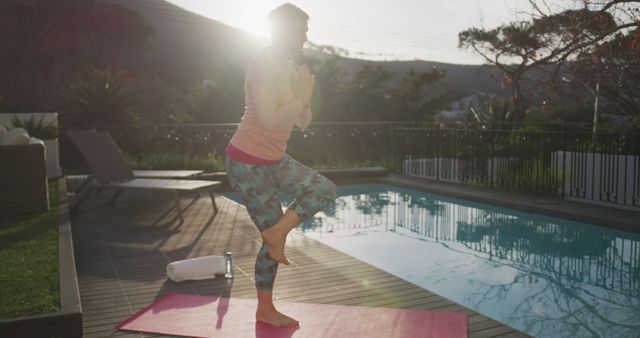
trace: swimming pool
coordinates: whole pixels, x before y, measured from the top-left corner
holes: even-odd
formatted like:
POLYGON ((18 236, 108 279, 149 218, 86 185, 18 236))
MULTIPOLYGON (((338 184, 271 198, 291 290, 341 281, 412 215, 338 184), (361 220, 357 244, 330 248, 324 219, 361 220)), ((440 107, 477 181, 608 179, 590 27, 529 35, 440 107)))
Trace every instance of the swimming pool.
POLYGON ((417 285, 535 337, 640 337, 640 234, 616 230, 578 222, 432 194, 381 184, 359 184, 339 187, 339 197, 334 208, 318 214, 299 228, 305 235, 417 285))

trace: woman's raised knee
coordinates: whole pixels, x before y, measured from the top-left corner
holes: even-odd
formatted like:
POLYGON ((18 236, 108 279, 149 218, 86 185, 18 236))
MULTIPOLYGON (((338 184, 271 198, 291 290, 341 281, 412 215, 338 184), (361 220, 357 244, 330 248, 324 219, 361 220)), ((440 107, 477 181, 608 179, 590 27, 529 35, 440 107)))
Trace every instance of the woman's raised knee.
POLYGON ((334 201, 337 197, 337 186, 331 181, 325 177, 321 176, 322 178, 321 183, 322 181, 321 186, 319 190, 319 194, 321 195, 323 199, 330 201, 334 201))

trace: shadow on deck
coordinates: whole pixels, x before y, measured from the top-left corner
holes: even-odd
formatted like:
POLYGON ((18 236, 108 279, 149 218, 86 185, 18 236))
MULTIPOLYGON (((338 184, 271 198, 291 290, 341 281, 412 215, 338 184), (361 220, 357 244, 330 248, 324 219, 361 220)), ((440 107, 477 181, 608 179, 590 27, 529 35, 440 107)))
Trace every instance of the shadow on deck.
MULTIPOLYGON (((107 194, 91 196, 72 217, 73 236, 83 315, 84 337, 124 336, 143 336, 139 334, 116 330, 115 325, 168 292, 216 296, 226 296, 246 298, 255 297, 253 270, 256 255, 261 245, 259 233, 248 216, 244 207, 224 197, 215 196, 220 212, 214 216, 208 196, 185 195, 182 199, 185 222, 180 224, 170 193, 166 195, 141 192, 125 192, 115 207, 106 206, 107 194), (166 277, 166 265, 171 261, 207 255, 221 255, 227 251, 232 251, 235 259, 235 277, 232 281, 221 278, 175 283, 166 277)), ((300 233, 292 232, 287 243, 287 255, 293 264, 280 267, 274 291, 276 299, 298 302, 390 307, 430 310, 467 312, 469 337, 526 337, 526 335, 383 271, 304 236, 300 233)))

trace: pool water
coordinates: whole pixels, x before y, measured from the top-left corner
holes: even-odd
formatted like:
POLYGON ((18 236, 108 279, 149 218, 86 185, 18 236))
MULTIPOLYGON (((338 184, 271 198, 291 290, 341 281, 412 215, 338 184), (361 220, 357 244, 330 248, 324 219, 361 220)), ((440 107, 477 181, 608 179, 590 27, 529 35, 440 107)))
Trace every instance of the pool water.
MULTIPOLYGON (((432 194, 381 184, 341 185, 335 206, 314 216, 299 228, 305 235, 417 285, 535 337, 640 337, 640 234, 610 229, 604 227, 432 194)), ((239 200, 232 193, 231 199, 239 200)))

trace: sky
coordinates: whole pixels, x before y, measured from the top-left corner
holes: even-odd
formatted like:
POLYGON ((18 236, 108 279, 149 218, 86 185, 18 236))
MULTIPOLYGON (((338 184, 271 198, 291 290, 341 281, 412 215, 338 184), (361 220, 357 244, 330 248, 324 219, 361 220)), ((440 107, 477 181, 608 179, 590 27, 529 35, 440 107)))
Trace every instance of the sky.
MULTIPOLYGON (((458 48, 458 33, 472 27, 495 28, 501 24, 517 20, 519 11, 529 9, 528 0, 446 0, 436 1, 414 0, 294 0, 290 1, 310 15, 308 39, 315 44, 338 47, 348 50, 351 57, 378 60, 422 60, 464 64, 482 64, 483 60, 472 52, 458 48)), ((285 2, 270 0, 167 0, 172 3, 191 11, 235 27, 248 31, 264 38, 268 37, 267 15, 270 10, 285 2)))

